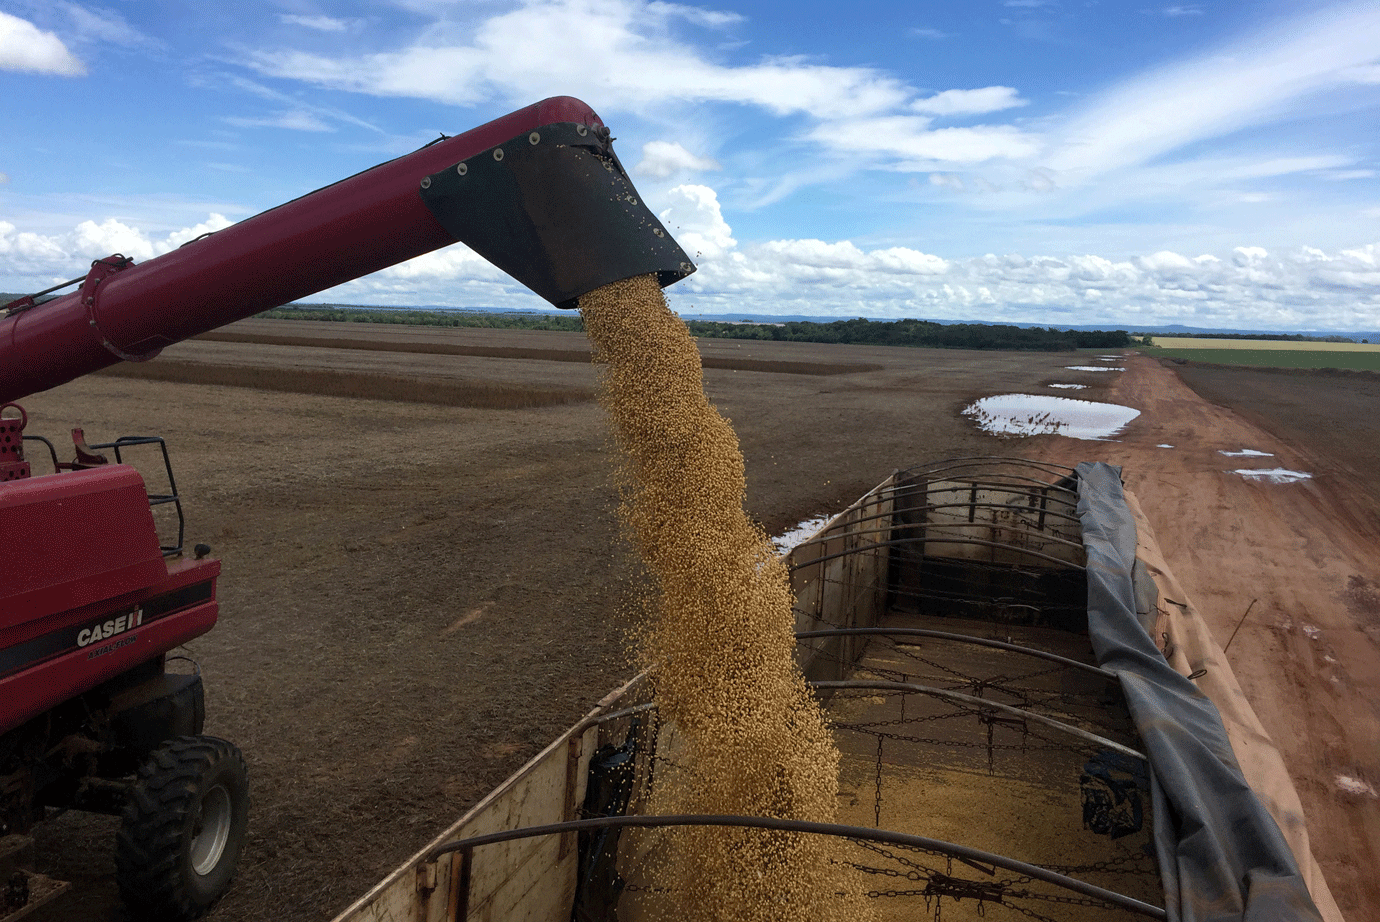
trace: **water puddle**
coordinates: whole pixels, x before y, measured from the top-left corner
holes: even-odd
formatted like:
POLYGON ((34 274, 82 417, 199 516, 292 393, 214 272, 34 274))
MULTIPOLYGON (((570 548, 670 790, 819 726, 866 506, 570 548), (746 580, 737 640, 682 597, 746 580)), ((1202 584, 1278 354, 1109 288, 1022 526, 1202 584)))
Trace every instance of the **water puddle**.
POLYGON ((1087 372, 1116 372, 1125 371, 1124 367, 1088 366, 1066 366, 1066 370, 1071 370, 1087 372))
POLYGON ((785 532, 771 539, 779 555, 784 555, 797 546, 807 540, 827 524, 834 517, 831 515, 818 515, 804 520, 785 532))
POLYGON ((1175 447, 1173 444, 1162 443, 1157 445, 1158 448, 1167 449, 1171 449, 1175 447))
POLYGON ((1054 388, 1061 389, 1084 389, 1089 386, 1084 384, 1064 383, 1052 383, 1047 386, 1054 388))
POLYGON ((1024 394, 1009 394, 982 398, 966 408, 962 414, 973 419, 980 429, 995 435, 1027 435, 1054 434, 1084 440, 1107 440, 1118 433, 1139 414, 1138 410, 1119 405, 1067 398, 1024 394))
POLYGON ((1339 773, 1335 778, 1335 783, 1338 788, 1348 794, 1368 796, 1374 798, 1378 796, 1374 787, 1363 780, 1339 773))
POLYGON ((1263 481, 1274 483, 1291 483, 1313 478, 1311 473, 1301 472, 1280 468, 1274 469, 1237 469, 1232 472, 1250 480, 1263 481))
POLYGON ((1218 453, 1228 457, 1274 457, 1273 453, 1269 453, 1251 449, 1242 449, 1237 451, 1233 451, 1219 450, 1218 453))

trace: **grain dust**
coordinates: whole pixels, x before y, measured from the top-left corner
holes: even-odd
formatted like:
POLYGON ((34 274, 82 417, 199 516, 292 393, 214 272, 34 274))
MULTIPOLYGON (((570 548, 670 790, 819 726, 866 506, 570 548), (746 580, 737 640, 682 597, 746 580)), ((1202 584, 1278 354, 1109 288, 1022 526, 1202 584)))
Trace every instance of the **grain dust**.
MULTIPOLYGON (((795 663, 793 601, 786 570, 767 537, 744 513, 745 465, 735 434, 704 394, 700 356, 686 326, 667 306, 654 275, 607 285, 579 299, 600 372, 601 396, 624 459, 622 515, 657 590, 641 655, 651 669, 664 738, 649 813, 737 814, 833 822, 840 758, 828 726, 795 663)), ((655 919, 744 920, 864 919, 868 914, 856 875, 834 851, 839 846, 825 837, 714 828, 687 828, 646 832, 633 838, 641 860, 634 893, 637 915, 655 919)))

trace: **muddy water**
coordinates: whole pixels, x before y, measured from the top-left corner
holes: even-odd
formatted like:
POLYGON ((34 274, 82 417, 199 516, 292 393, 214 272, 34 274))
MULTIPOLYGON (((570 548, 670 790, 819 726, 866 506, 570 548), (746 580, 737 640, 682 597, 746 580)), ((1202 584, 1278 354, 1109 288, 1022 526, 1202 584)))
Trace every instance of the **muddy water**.
MULTIPOLYGON (((839 756, 824 718, 794 663, 792 597, 786 571, 765 534, 744 515, 744 464, 735 433, 704 395, 699 353, 685 325, 667 306, 653 275, 608 285, 579 299, 600 372, 601 394, 623 457, 623 518, 659 593, 640 654, 654 673, 654 689, 672 756, 659 762, 650 813, 730 814, 832 821, 835 813, 839 756)), ((687 828, 649 833, 634 839, 642 860, 637 914, 652 918, 761 920, 862 919, 867 915, 854 874, 834 859, 831 842, 818 837, 706 828, 687 828)))

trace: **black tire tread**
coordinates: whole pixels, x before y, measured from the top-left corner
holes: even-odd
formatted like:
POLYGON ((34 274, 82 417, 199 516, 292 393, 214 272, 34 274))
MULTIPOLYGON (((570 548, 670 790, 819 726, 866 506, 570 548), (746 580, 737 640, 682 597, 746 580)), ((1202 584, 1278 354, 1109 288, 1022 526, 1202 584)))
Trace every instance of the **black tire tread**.
MULTIPOLYGON (((212 766, 223 761, 237 762, 240 778, 248 775, 241 752, 232 743, 213 737, 201 736, 171 739, 152 754, 139 771, 122 816, 122 823, 116 838, 117 882, 126 905, 140 913, 140 918, 185 922, 202 917, 215 903, 203 904, 186 888, 181 869, 182 838, 188 813, 199 798, 198 782, 212 766)), ((238 852, 241 843, 231 842, 226 846, 238 852)))

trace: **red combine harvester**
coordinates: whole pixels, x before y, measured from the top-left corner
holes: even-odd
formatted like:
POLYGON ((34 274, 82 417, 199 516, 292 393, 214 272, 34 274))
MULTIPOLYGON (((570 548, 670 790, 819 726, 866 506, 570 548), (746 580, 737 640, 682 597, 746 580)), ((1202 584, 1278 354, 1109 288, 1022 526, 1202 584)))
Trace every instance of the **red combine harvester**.
POLYGON ((51 441, 25 433, 26 414, 12 402, 123 360, 146 361, 168 345, 461 240, 556 306, 573 307, 578 296, 613 281, 657 271, 664 286, 688 275, 695 267, 639 198, 612 150, 609 131, 588 105, 558 96, 377 166, 139 265, 119 254, 94 262, 76 291, 44 302, 31 295, 0 308, 0 577, 0 820, 1 920, 17 919, 58 893, 63 885, 14 866, 29 842, 25 833, 51 811, 72 808, 122 816, 116 846, 119 891, 138 918, 184 920, 203 915, 228 888, 244 841, 249 794, 243 757, 232 743, 203 735, 204 701, 200 675, 169 670, 170 652, 215 626, 220 563, 203 544, 184 557, 181 506, 163 440, 140 436, 92 446, 74 429, 75 459, 61 463, 51 441), (161 448, 168 493, 151 493, 125 454, 161 448), (39 475, 24 454, 25 443, 43 444, 52 471, 39 475), (161 544, 154 510, 175 513, 177 537, 161 544))

